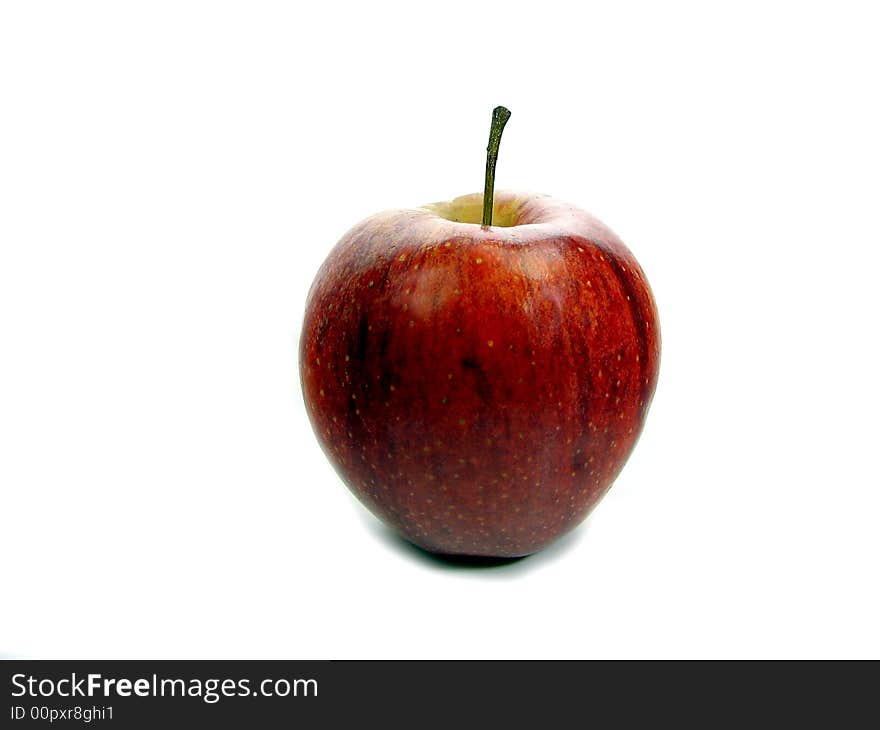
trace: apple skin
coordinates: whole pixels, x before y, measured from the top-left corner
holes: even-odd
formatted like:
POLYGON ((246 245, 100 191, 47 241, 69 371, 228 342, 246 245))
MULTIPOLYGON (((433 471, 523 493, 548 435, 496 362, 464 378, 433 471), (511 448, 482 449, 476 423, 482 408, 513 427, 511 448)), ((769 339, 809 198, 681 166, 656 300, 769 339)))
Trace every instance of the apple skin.
POLYGON ((433 553, 513 558, 534 553, 579 524, 603 496, 628 458, 642 429, 657 381, 660 352, 658 314, 649 285, 635 258, 611 230, 589 214, 548 196, 499 191, 495 197, 494 226, 480 227, 481 193, 420 209, 391 211, 373 216, 351 229, 328 255, 309 292, 300 345, 300 373, 307 411, 322 448, 348 487, 376 515, 406 539, 433 553))

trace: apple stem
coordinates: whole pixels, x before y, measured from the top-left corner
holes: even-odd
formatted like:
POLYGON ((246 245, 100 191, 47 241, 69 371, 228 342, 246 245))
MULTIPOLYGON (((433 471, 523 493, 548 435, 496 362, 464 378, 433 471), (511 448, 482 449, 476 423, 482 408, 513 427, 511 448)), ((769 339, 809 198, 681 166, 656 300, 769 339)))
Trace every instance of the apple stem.
POLYGON ((511 115, 510 111, 501 105, 493 110, 489 139, 487 147, 487 154, 483 203, 482 226, 487 227, 492 225, 494 198, 495 170, 500 144, 501 137, 505 126, 511 115))

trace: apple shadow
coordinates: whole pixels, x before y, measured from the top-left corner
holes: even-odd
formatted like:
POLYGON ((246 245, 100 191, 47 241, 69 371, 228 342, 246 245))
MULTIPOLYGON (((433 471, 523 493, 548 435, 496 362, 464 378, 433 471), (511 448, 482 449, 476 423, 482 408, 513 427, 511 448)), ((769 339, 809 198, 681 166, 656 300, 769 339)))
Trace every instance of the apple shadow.
POLYGON ((369 515, 364 515, 364 521, 377 538, 394 553, 427 567, 438 570, 463 571, 513 577, 528 572, 556 559, 561 555, 568 552, 582 539, 587 525, 583 524, 566 534, 544 549, 531 555, 511 558, 439 554, 429 552, 411 543, 369 515))

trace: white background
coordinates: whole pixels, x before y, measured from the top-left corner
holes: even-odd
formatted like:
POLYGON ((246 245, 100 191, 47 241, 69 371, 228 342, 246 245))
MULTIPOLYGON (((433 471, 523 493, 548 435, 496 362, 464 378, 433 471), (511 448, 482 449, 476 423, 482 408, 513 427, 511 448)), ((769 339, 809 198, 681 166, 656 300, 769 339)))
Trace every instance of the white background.
POLYGON ((0 653, 22 656, 247 658, 880 657, 877 300, 880 181, 877 20, 870 3, 476 3, 92 2, 6 2, 0 15, 0 653), (658 299, 665 345, 659 387, 643 438, 610 494, 581 528, 544 553, 511 565, 482 570, 444 565, 397 542, 350 496, 326 461, 308 425, 299 388, 296 346, 308 285, 331 246, 352 224, 381 209, 417 205, 480 190, 490 111, 498 103, 512 109, 498 168, 498 186, 550 193, 590 210, 617 231, 640 260, 658 299))

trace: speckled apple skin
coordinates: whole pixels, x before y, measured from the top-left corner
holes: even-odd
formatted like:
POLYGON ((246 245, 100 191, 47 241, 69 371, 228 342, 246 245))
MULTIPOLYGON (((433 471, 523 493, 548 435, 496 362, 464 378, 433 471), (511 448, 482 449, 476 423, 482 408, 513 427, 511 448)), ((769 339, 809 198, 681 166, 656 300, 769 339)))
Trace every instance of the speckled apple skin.
POLYGON ((396 210, 373 216, 351 229, 328 255, 309 292, 300 345, 300 374, 307 410, 321 446, 348 487, 375 514, 410 542, 434 553, 505 557, 535 553, 583 521, 615 479, 639 437, 656 386, 660 352, 658 314, 647 280, 632 254, 611 230, 586 212, 546 196, 496 192, 496 213, 517 225, 488 227, 448 220, 429 210, 396 210))

